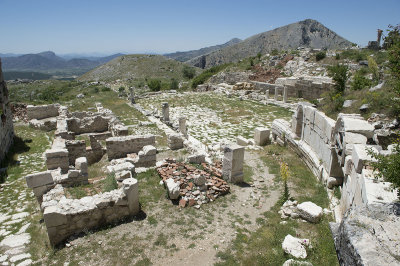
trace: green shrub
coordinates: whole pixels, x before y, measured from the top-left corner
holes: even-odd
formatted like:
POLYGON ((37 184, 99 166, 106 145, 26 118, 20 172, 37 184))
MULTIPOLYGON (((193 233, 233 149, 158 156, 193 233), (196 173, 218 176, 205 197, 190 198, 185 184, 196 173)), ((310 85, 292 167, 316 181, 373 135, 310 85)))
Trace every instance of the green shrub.
POLYGON ((335 84, 334 86, 337 92, 339 93, 343 93, 345 89, 347 80, 348 78, 348 67, 345 65, 340 65, 339 64, 332 66, 328 67, 328 73, 330 77, 332 77, 333 80, 335 84))
POLYGON ((207 81, 210 77, 214 75, 228 67, 231 64, 222 64, 224 65, 220 65, 212 67, 211 68, 206 70, 194 78, 192 82, 192 88, 196 88, 198 85, 202 84, 207 81))
POLYGON ((112 90, 108 87, 103 86, 101 89, 102 93, 103 92, 111 91, 112 90))
POLYGON ((365 88, 369 88, 372 84, 373 83, 359 72, 357 71, 355 74, 351 83, 351 89, 354 90, 361 90, 365 88))
POLYGON ((373 58, 369 56, 368 59, 368 67, 373 76, 373 80, 376 82, 380 81, 379 80, 379 71, 378 66, 376 62, 373 58))
POLYGON ((262 53, 260 51, 257 55, 258 60, 260 60, 262 55, 262 53))
POLYGON ((125 87, 122 86, 118 88, 118 92, 122 93, 123 92, 125 91, 125 87))
POLYGON ((340 60, 340 54, 338 52, 335 57, 336 60, 340 60))
POLYGON ((326 57, 326 53, 323 51, 321 51, 317 53, 316 56, 316 61, 319 61, 325 58, 326 57))
POLYGON ((391 182, 395 188, 399 188, 398 193, 398 197, 400 200, 400 174, 399 176, 400 170, 400 138, 395 143, 395 149, 393 154, 386 156, 376 153, 369 149, 369 154, 376 159, 376 162, 371 162, 372 167, 373 165, 374 170, 378 170, 376 177, 381 178, 388 182, 391 182))
POLYGON ((157 79, 152 79, 148 81, 147 84, 149 87, 151 91, 160 91, 161 87, 161 81, 157 79))
POLYGON ((183 72, 183 76, 186 78, 191 79, 195 76, 196 73, 195 68, 191 67, 185 65, 182 71, 183 72))
POLYGON ((177 80, 173 78, 172 77, 169 88, 171 90, 177 90, 179 88, 179 84, 177 80))
POLYGON ((277 49, 273 49, 271 52, 271 55, 274 56, 279 55, 279 51, 277 49))

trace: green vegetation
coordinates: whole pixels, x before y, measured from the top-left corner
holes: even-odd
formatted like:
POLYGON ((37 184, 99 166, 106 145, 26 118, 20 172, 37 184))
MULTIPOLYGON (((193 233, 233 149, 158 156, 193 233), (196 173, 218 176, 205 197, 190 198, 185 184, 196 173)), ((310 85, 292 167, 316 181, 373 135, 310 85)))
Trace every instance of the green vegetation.
POLYGON ((221 65, 218 65, 206 70, 194 78, 192 82, 192 88, 196 88, 197 86, 206 82, 210 77, 227 68, 230 64, 225 64, 221 65))
POLYGON ((172 90, 177 90, 179 88, 179 84, 177 80, 173 78, 171 80, 169 89, 172 90))
POLYGON ((282 197, 283 202, 287 201, 289 199, 290 195, 288 186, 287 181, 288 183, 289 174, 290 176, 288 165, 285 163, 283 161, 280 165, 280 175, 284 183, 284 189, 282 197))
POLYGON ((342 65, 338 64, 333 66, 328 67, 328 73, 330 77, 332 77, 333 80, 335 84, 335 88, 337 93, 343 93, 345 89, 347 80, 348 78, 348 68, 346 65, 342 65))
POLYGON ((150 79, 147 83, 147 84, 149 87, 151 91, 160 91, 161 87, 161 80, 157 79, 150 79))
POLYGON ((183 76, 188 79, 192 79, 196 74, 196 72, 195 68, 185 65, 182 71, 183 71, 183 76))
POLYGON ((106 178, 102 181, 103 183, 103 192, 108 192, 118 188, 118 184, 115 178, 115 174, 113 173, 109 174, 108 174, 106 178))
POLYGON ((355 72, 353 79, 351 83, 351 89, 354 90, 360 90, 371 87, 372 83, 372 81, 368 79, 363 75, 363 71, 359 71, 361 70, 355 72))
POLYGON ((378 170, 376 177, 381 178, 388 182, 391 182, 395 188, 399 188, 398 193, 398 197, 400 201, 400 174, 399 176, 400 170, 400 139, 397 139, 394 146, 394 150, 392 154, 387 156, 382 155, 374 152, 370 149, 369 153, 372 157, 376 159, 376 162, 371 162, 371 164, 374 168, 374 170, 378 170))
POLYGON ((319 61, 325 58, 326 57, 326 53, 323 51, 318 52, 315 56, 316 56, 316 61, 319 61))

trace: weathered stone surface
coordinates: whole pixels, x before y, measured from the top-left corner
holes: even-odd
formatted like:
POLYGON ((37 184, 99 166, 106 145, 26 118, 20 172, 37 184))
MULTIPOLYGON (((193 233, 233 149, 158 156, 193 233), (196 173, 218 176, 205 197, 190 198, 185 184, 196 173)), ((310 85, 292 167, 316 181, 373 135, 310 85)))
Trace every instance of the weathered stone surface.
POLYGON ((55 118, 47 118, 43 119, 39 119, 41 120, 33 119, 29 121, 29 125, 30 127, 45 131, 48 131, 55 130, 57 126, 57 119, 55 118))
POLYGON ((123 171, 127 171, 134 172, 135 167, 132 163, 128 162, 125 162, 114 165, 111 165, 107 166, 107 171, 110 173, 115 173, 123 171))
POLYGON ((203 154, 196 154, 188 156, 188 161, 189 163, 200 164, 205 162, 205 155, 203 154))
POLYGON ((51 150, 46 150, 45 154, 47 167, 49 170, 56 169, 60 167, 61 168, 63 172, 67 172, 69 167, 69 161, 68 150, 66 149, 49 149, 51 150))
POLYGON ((263 146, 269 143, 270 139, 270 130, 267 128, 260 128, 260 127, 255 129, 254 136, 255 144, 261 146, 263 146))
POLYGON ((75 168, 80 171, 82 175, 88 175, 88 165, 87 158, 85 157, 80 157, 76 159, 75 164, 75 168))
POLYGON ((301 258, 303 259, 307 257, 307 254, 305 246, 309 244, 309 240, 307 239, 301 239, 294 237, 290 235, 287 235, 284 240, 282 244, 282 249, 287 253, 297 258, 301 258))
POLYGON ((165 182, 167 189, 169 198, 173 200, 176 199, 178 199, 180 195, 180 184, 179 182, 175 182, 174 179, 170 178, 165 181, 165 182))
POLYGON ((165 122, 169 122, 169 106, 167 102, 163 102, 162 105, 162 109, 163 121, 165 122))
POLYGON ((44 172, 36 173, 28 175, 25 177, 27 185, 30 188, 34 188, 43 186, 54 183, 52 175, 50 171, 46 171, 44 172))
POLYGON ((245 146, 249 145, 248 140, 245 138, 241 136, 237 136, 239 137, 236 137, 236 143, 241 146, 245 146))
POLYGON ((167 139, 168 147, 172 150, 176 150, 180 149, 184 147, 184 141, 181 135, 176 133, 175 133, 167 135, 167 139))
POLYGON ((76 134, 91 133, 98 132, 104 132, 108 131, 109 127, 110 118, 105 116, 99 115, 92 116, 85 114, 86 115, 82 117, 82 119, 75 117, 66 119, 68 130, 75 133, 76 134))
POLYGON ((281 266, 313 266, 310 262, 304 261, 300 261, 292 259, 288 259, 290 260, 285 261, 283 265, 281 266))
POLYGON ((29 120, 34 119, 38 119, 38 120, 47 118, 51 117, 55 117, 59 115, 59 111, 60 105, 58 104, 50 104, 48 105, 42 105, 38 106, 28 105, 27 108, 27 115, 29 120))
POLYGON ((53 227, 61 225, 66 224, 68 220, 66 215, 61 212, 61 208, 60 210, 57 206, 50 206, 44 209, 43 217, 47 227, 53 227))
POLYGON ((127 154, 133 153, 137 153, 142 150, 144 146, 149 145, 155 145, 155 135, 145 135, 143 136, 135 136, 113 137, 106 139, 107 154, 109 160, 126 157, 127 154))
POLYGON ((66 147, 68 151, 69 163, 69 165, 75 165, 75 163, 76 159, 82 157, 86 157, 86 144, 84 140, 66 140, 65 143, 66 147))
POLYGON ((187 130, 186 121, 186 117, 180 117, 179 120, 179 130, 182 134, 183 136, 187 137, 187 130))
POLYGON ((319 222, 323 215, 323 209, 317 205, 311 202, 304 202, 298 205, 297 206, 297 212, 300 216, 302 218, 310 222, 315 223, 319 222))
POLYGON ((343 265, 399 265, 400 249, 400 234, 399 230, 400 226, 399 206, 395 204, 372 204, 367 207, 360 207, 352 209, 344 218, 339 226, 331 226, 335 240, 335 244, 340 264, 343 265))
POLYGON ((225 147, 224 151, 223 168, 222 173, 223 171, 223 178, 229 182, 236 183, 238 183, 243 182, 243 172, 244 150, 245 152, 244 147, 235 144, 230 146, 225 147))
POLYGON ((373 161, 373 159, 368 153, 368 149, 370 149, 376 153, 378 153, 378 152, 374 147, 360 144, 356 144, 354 145, 353 146, 352 157, 352 161, 354 165, 355 169, 357 173, 361 173, 362 169, 367 162, 372 161, 373 161))
POLYGON ((11 106, 9 103, 9 93, 5 82, 3 76, 1 64, 1 58, 0 60, 0 113, 1 119, 0 134, 0 162, 2 162, 6 155, 13 142, 14 137, 13 118, 11 110, 11 106))
POLYGON ((133 178, 128 178, 123 181, 123 190, 127 197, 129 210, 130 215, 135 215, 140 212, 139 197, 139 185, 137 179, 133 178))

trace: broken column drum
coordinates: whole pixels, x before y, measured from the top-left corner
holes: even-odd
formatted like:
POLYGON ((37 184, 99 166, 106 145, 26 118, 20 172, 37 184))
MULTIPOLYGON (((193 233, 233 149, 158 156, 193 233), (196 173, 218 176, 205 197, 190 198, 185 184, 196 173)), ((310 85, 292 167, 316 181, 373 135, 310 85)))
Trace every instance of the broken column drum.
POLYGON ((163 102, 162 105, 162 109, 163 121, 165 122, 169 122, 169 106, 167 102, 163 102))
POLYGON ((186 138, 187 136, 187 132, 186 121, 186 117, 180 117, 179 120, 179 130, 186 138))
POLYGON ((245 148, 236 144, 234 144, 229 146, 225 147, 224 151, 223 166, 222 173, 223 171, 223 178, 229 182, 236 183, 244 182, 243 181, 243 170, 244 154, 245 148))

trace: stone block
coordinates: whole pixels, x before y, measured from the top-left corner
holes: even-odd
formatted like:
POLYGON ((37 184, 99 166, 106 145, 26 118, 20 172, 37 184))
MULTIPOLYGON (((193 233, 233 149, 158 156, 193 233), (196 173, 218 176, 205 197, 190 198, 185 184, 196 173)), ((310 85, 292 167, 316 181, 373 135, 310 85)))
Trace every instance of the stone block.
POLYGON ((127 154, 133 153, 137 153, 142 150, 144 146, 151 145, 155 144, 155 135, 145 135, 143 136, 134 136, 112 137, 106 139, 106 144, 108 159, 110 160, 119 158, 123 158, 127 156, 127 154))
POLYGON ((135 167, 132 163, 128 162, 124 162, 122 163, 121 163, 114 165, 107 166, 107 169, 109 173, 115 173, 127 170, 127 171, 134 172, 135 167))
POLYGON ((60 105, 58 104, 50 104, 48 105, 44 105, 38 106, 28 105, 27 108, 27 115, 29 120, 34 119, 38 119, 38 120, 47 118, 51 117, 55 117, 59 115, 59 109, 60 105))
POLYGON ((128 178, 123 181, 123 190, 125 194, 127 197, 129 210, 129 214, 131 215, 135 215, 140 211, 139 198, 139 192, 138 183, 137 179, 132 178, 128 178))
POLYGON ((319 222, 322 217, 323 213, 323 212, 322 208, 315 204, 311 202, 304 202, 298 205, 297 206, 297 212, 300 216, 302 218, 312 223, 316 223, 319 222))
POLYGON ((228 181, 228 182, 237 183, 243 182, 243 170, 244 154, 245 150, 244 147, 238 146, 240 145, 232 144, 234 145, 226 146, 224 150, 223 167, 223 175, 224 179, 228 181))
POLYGON ((205 155, 203 154, 194 154, 196 155, 192 155, 188 156, 188 161, 189 163, 200 164, 205 162, 205 155))
POLYGON ((67 216, 66 214, 62 213, 60 209, 56 206, 49 206, 44 209, 43 217, 47 228, 52 227, 54 227, 62 225, 67 224, 68 221, 67 216))
POLYGON ((119 181, 129 178, 132 178, 132 172, 127 170, 122 170, 124 171, 116 172, 115 175, 115 179, 119 181))
POLYGON ((255 143, 256 145, 263 146, 267 144, 269 144, 270 140, 270 130, 267 128, 256 128, 254 133, 254 137, 255 143))
POLYGON ((87 158, 85 157, 80 157, 75 160, 75 168, 78 170, 80 170, 81 174, 85 176, 88 175, 88 165, 87 158))
POLYGON ((50 171, 46 171, 44 172, 36 173, 28 175, 25 177, 27 185, 30 188, 34 188, 43 186, 54 183, 52 175, 50 171))
POLYGON ((180 182, 175 182, 173 178, 168 178, 165 182, 165 184, 167 188, 169 198, 172 200, 178 199, 180 195, 180 182))
POLYGON ((362 169, 367 162, 372 161, 373 161, 373 158, 369 155, 368 154, 368 149, 371 149, 373 152, 378 153, 377 149, 371 146, 360 144, 354 144, 353 147, 352 155, 352 159, 354 166, 355 170, 357 173, 361 173, 362 169))
POLYGON ((249 144, 247 139, 241 136, 238 136, 236 139, 237 144, 241 146, 248 146, 249 144))
POLYGON ((49 149, 51 150, 46 150, 45 154, 47 167, 49 170, 56 169, 60 167, 63 172, 67 172, 69 167, 69 163, 68 150, 66 149, 49 149))
POLYGON ((184 141, 181 135, 176 133, 172 133, 174 134, 169 134, 167 138, 168 147, 172 150, 176 150, 180 149, 184 147, 184 141))
POLYGON ((143 154, 143 155, 148 156, 152 155, 156 155, 157 151, 157 150, 154 146, 150 145, 145 145, 147 146, 144 146, 142 150, 143 154))
POLYGON ((67 150, 68 150, 69 162, 70 165, 75 165, 75 162, 77 158, 82 157, 86 157, 86 144, 84 140, 66 140, 65 143, 67 150))
POLYGON ((169 122, 169 106, 167 102, 163 102, 162 105, 162 109, 163 121, 165 122, 169 122))

